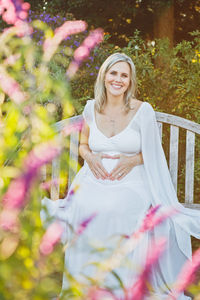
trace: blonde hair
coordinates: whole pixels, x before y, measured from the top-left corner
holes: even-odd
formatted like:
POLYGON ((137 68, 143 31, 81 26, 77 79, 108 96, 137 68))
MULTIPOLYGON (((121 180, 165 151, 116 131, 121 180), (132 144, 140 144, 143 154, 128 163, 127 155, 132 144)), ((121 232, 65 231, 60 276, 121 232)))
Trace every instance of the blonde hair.
POLYGON ((130 68, 130 83, 128 88, 124 95, 124 104, 125 112, 128 112, 130 109, 130 99, 135 98, 136 88, 136 75, 135 66, 131 58, 128 56, 122 53, 114 53, 107 58, 101 66, 95 83, 94 93, 95 99, 95 109, 100 113, 101 113, 105 105, 107 100, 106 97, 106 90, 104 82, 105 78, 105 75, 112 66, 118 62, 127 62, 130 68))

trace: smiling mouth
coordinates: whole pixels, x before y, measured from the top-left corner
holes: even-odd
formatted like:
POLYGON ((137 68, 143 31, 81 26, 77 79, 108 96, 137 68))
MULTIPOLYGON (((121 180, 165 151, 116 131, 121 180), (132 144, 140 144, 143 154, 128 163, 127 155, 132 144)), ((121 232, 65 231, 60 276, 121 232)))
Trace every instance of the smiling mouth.
POLYGON ((111 84, 112 87, 116 89, 119 89, 123 86, 119 85, 111 84))

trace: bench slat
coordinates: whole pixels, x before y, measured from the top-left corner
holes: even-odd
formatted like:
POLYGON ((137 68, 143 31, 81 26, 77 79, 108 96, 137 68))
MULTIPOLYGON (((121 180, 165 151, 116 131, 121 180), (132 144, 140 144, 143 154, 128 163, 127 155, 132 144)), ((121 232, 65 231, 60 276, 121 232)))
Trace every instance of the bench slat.
POLYGON ((170 127, 170 147, 169 164, 169 168, 173 184, 176 191, 177 193, 177 184, 178 166, 178 153, 179 135, 179 127, 172 125, 170 127))
POLYGON ((56 158, 52 160, 52 178, 51 191, 50 195, 51 193, 51 198, 52 200, 56 200, 59 199, 59 189, 60 191, 59 187, 60 167, 60 157, 56 157, 56 158))
POLYGON ((162 141, 162 137, 163 127, 163 123, 161 122, 157 122, 158 127, 161 141, 162 141))
POLYGON ((79 138, 79 132, 73 132, 70 137, 70 162, 69 166, 68 181, 68 190, 70 186, 71 185, 72 181, 76 174, 78 169, 78 156, 79 138))
POLYGON ((194 183, 194 158, 195 140, 195 134, 192 132, 188 130, 187 129, 186 136, 186 161, 185 180, 185 203, 193 203, 193 199, 194 183))
POLYGON ((47 170, 46 165, 43 165, 41 168, 40 173, 40 177, 42 182, 45 182, 47 178, 47 170))

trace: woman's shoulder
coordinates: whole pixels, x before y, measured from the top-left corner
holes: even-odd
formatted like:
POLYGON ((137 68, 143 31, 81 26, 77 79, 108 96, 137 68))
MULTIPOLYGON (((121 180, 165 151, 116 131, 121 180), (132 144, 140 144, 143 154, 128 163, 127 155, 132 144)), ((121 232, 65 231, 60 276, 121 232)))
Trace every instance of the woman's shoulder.
POLYGON ((134 98, 135 99, 131 99, 130 103, 130 107, 136 107, 136 110, 140 109, 140 108, 142 105, 144 109, 145 106, 145 110, 146 110, 154 112, 154 110, 152 106, 149 102, 144 101, 134 98))
POLYGON ((130 101, 130 105, 136 105, 140 106, 141 105, 144 103, 145 105, 149 106, 153 107, 152 106, 149 102, 141 100, 134 98, 133 97, 130 101))

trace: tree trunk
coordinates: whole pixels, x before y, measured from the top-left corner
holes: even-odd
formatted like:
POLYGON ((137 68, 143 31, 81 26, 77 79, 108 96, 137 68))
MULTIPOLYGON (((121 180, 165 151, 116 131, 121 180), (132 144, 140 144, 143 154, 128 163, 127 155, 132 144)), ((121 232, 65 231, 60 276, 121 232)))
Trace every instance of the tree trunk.
POLYGON ((174 39, 174 0, 169 1, 171 2, 165 1, 167 2, 166 5, 162 5, 162 6, 157 5, 157 7, 155 10, 154 29, 154 38, 161 38, 168 37, 170 43, 170 47, 173 47, 174 39))

